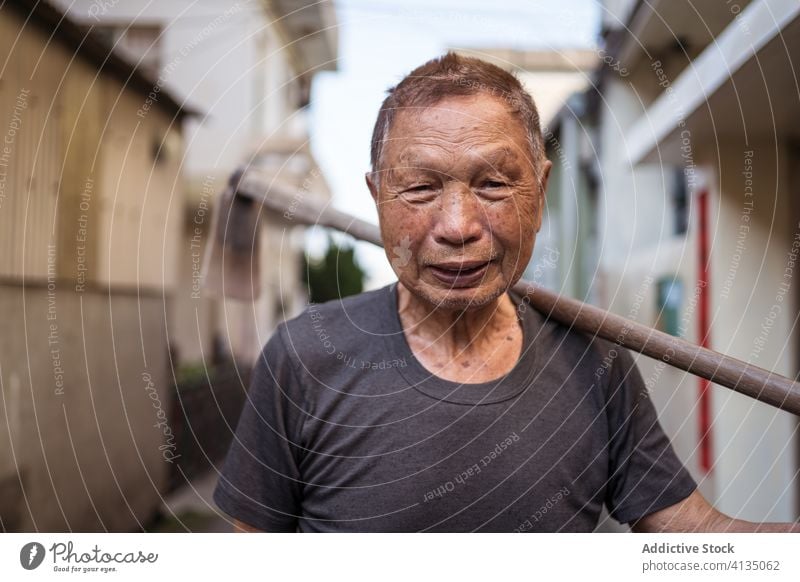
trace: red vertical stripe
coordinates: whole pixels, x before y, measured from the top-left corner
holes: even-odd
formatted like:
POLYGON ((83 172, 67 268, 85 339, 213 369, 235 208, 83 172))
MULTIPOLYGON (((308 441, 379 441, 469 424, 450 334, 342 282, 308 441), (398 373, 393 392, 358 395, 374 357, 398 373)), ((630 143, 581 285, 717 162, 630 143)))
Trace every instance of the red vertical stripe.
MULTIPOLYGON (((698 240, 698 285, 700 285, 698 301, 698 332, 701 346, 709 348, 710 321, 709 316, 709 302, 710 282, 709 277, 708 218, 708 190, 702 190, 697 197, 699 221, 698 240)), ((713 462, 711 434, 711 401, 710 382, 703 378, 698 378, 700 467, 706 474, 711 470, 713 462)))

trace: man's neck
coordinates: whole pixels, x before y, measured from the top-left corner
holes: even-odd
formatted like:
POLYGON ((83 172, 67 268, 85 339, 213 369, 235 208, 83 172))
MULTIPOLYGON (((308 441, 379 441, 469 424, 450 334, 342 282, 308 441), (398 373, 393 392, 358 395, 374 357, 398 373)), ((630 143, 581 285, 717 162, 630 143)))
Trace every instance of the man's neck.
POLYGON ((428 351, 451 357, 496 349, 498 340, 507 338, 511 332, 518 334, 520 326, 515 307, 508 293, 504 293, 495 300, 485 305, 467 310, 452 310, 433 305, 417 297, 399 282, 397 286, 398 304, 398 311, 405 334, 411 344, 428 351))

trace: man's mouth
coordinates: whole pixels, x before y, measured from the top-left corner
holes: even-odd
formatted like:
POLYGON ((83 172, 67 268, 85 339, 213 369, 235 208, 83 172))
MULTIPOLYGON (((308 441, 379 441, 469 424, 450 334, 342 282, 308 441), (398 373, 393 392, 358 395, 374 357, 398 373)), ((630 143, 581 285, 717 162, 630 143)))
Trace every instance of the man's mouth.
POLYGON ((470 261, 449 262, 428 265, 431 272, 437 279, 451 287, 459 288, 473 286, 483 278, 491 262, 490 260, 474 260, 470 261))

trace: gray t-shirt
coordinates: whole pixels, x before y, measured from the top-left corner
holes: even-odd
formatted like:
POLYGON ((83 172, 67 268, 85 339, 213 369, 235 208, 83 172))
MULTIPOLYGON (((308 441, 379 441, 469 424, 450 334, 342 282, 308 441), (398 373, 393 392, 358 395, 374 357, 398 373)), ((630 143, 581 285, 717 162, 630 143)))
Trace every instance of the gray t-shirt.
POLYGON ((614 518, 624 524, 683 500, 697 487, 695 482, 677 458, 659 424, 642 377, 627 349, 548 320, 512 291, 524 333, 523 352, 516 366, 499 381, 463 384, 432 375, 416 360, 405 338, 397 310, 396 282, 380 289, 344 299, 308 307, 302 314, 278 327, 255 364, 249 395, 213 498, 230 515, 264 531, 498 531, 587 532, 596 528, 603 503, 614 518))

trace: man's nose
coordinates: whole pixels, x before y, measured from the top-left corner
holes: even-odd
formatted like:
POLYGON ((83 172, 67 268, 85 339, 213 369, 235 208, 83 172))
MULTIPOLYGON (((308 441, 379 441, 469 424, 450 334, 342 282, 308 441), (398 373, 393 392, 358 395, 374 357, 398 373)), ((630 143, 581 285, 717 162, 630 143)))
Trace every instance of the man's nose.
POLYGON ((483 223, 485 212, 475 194, 465 185, 456 185, 452 187, 446 187, 440 198, 440 202, 432 234, 436 242, 441 244, 462 246, 469 243, 478 241, 484 233, 483 223))

